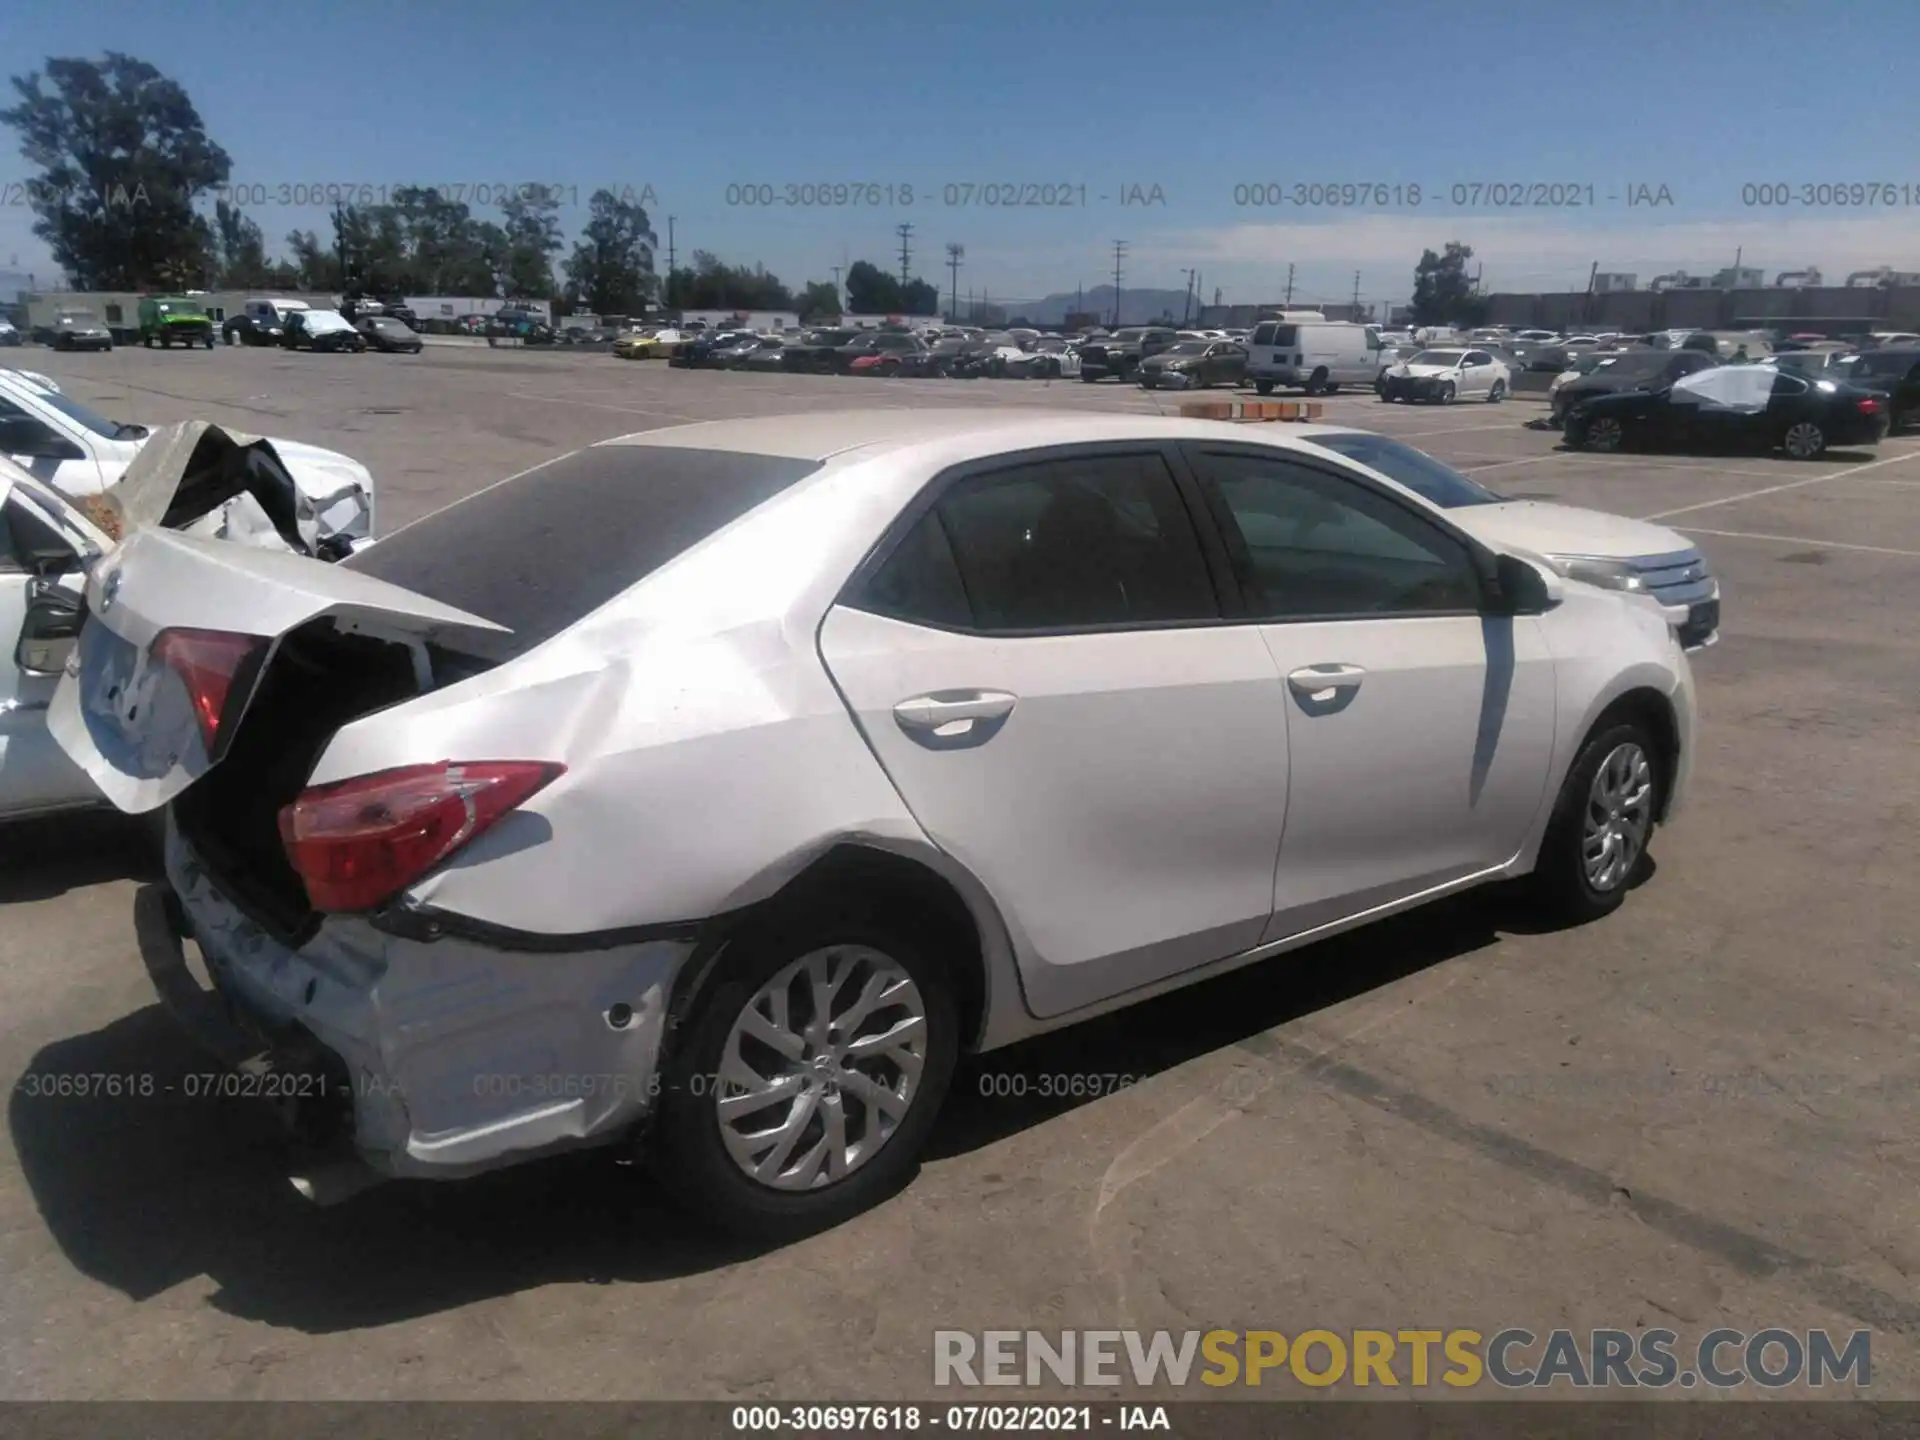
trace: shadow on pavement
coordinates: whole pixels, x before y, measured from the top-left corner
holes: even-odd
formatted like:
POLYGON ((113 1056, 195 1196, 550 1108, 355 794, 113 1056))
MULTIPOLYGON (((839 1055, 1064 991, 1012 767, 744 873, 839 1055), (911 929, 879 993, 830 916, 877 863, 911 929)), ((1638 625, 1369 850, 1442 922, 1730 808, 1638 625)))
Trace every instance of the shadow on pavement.
MULTIPOLYGON (((53 1238, 73 1265, 91 1279, 141 1301, 202 1274, 217 1282, 211 1304, 229 1314, 314 1334, 383 1325, 553 1283, 642 1283, 710 1270, 753 1258, 755 1246, 713 1236, 658 1197, 639 1168, 618 1164, 608 1151, 561 1157, 458 1183, 392 1182, 328 1210, 299 1199, 288 1182, 282 1130, 257 1100, 190 1098, 211 1067, 157 1004, 41 1049, 28 1067, 33 1076, 127 1076, 120 1097, 50 1098, 14 1084, 7 1117, 22 1172, 53 1238)), ((1498 940, 1494 898, 1476 895, 1441 904, 967 1063, 956 1079, 928 1158, 962 1155, 1097 1097, 982 1096, 982 1074, 1127 1074, 1140 1079, 1498 940)))
POLYGON ((159 845, 149 822, 110 811, 89 811, 0 825, 0 906, 50 899, 68 891, 120 879, 157 879, 162 876, 159 845))

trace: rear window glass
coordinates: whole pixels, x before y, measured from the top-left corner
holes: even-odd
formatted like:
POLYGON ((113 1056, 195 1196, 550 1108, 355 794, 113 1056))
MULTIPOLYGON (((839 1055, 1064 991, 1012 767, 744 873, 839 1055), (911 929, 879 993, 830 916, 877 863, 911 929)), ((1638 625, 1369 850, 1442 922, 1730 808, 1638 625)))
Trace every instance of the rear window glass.
POLYGON ((671 447, 618 445, 588 448, 414 522, 341 564, 505 626, 515 633, 488 648, 495 657, 511 658, 550 638, 744 514, 821 468, 817 460, 671 447))
POLYGON ((1281 347, 1290 347, 1297 344, 1298 328, 1292 325, 1280 325, 1262 324, 1256 328, 1251 343, 1259 345, 1269 345, 1281 347))

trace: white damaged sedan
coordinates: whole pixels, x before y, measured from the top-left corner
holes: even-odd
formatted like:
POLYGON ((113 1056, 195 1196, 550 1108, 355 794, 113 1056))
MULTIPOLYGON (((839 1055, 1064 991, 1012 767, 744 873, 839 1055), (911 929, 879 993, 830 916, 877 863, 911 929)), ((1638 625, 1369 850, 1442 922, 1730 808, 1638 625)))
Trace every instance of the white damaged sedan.
POLYGON ((141 954, 168 1006, 230 1064, 283 1078, 304 1133, 340 1158, 297 1177, 317 1197, 380 1175, 451 1178, 582 1145, 637 1145, 699 1215, 764 1237, 803 1233, 868 1207, 910 1177, 961 1052, 998 1048, 1475 885, 1521 877, 1563 917, 1596 918, 1620 904, 1685 789, 1694 746, 1694 688, 1675 626, 1653 599, 1564 577, 1535 554, 1490 548, 1440 508, 1340 456, 1202 420, 987 410, 793 415, 647 431, 554 460, 412 524, 338 565, 143 528, 88 573, 85 625, 51 708, 54 737, 123 810, 168 808, 167 885, 142 892, 134 913, 141 954), (194 943, 218 994, 202 991, 185 963, 194 943))
MULTIPOLYGON (((0 455, 8 456, 34 476, 69 497, 79 500, 115 487, 156 434, 152 427, 112 420, 64 393, 49 379, 33 372, 0 369, 0 455)), ((320 534, 334 553, 343 553, 374 535, 374 479, 365 466, 345 454, 300 442, 274 438, 267 442, 315 515, 320 534)), ((161 427, 163 434, 177 427, 161 427)))

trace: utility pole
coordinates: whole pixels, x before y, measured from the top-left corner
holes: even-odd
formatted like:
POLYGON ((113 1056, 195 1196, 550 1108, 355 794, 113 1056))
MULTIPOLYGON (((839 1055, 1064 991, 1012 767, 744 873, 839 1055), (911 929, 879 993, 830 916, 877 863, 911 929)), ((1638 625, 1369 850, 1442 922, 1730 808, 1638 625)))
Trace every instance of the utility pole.
POLYGON ((1354 284, 1352 298, 1353 319, 1358 317, 1361 279, 1361 271, 1356 270, 1354 274, 1354 284))
POLYGON ((665 298, 667 305, 671 308, 674 302, 673 290, 676 252, 675 247, 675 217, 669 215, 667 219, 668 229, 668 263, 665 298))
POLYGON ((1190 268, 1182 272, 1186 278, 1186 289, 1183 299, 1182 328, 1186 328, 1190 317, 1194 287, 1195 271, 1190 268))
POLYGON ((1120 325, 1121 303, 1121 289, 1123 274, 1123 262, 1127 248, 1127 242, 1117 239, 1114 243, 1114 291, 1113 324, 1116 330, 1120 325))
POLYGON ((958 323, 957 286, 957 274, 964 256, 964 246, 958 243, 949 242, 946 247, 951 278, 950 295, 950 316, 953 323, 958 323))
POLYGON ((1295 265, 1289 262, 1284 304, 1290 308, 1293 296, 1295 265))
POLYGON ((840 306, 843 316, 845 312, 845 300, 841 288, 840 278, 845 267, 837 265, 830 267, 834 280, 834 287, 836 295, 836 303, 840 306))
POLYGON ((900 281, 903 291, 909 282, 910 274, 911 240, 914 227, 910 222, 904 222, 895 227, 900 240, 900 281))

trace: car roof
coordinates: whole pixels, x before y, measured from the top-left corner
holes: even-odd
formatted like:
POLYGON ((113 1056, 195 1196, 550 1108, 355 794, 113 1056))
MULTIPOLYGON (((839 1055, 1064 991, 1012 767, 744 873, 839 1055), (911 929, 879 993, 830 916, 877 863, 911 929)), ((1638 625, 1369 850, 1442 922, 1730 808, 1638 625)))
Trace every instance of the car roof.
POLYGON ((1003 407, 945 410, 866 410, 722 420, 644 431, 599 442, 603 446, 663 447, 726 450, 822 462, 852 455, 862 459, 884 452, 897 452, 923 446, 945 448, 964 439, 970 452, 985 455, 1051 445, 1174 440, 1249 441, 1285 446, 1286 438, 1310 438, 1310 433, 1342 433, 1354 427, 1289 425, 1284 436, 1272 427, 1247 427, 1218 421, 1154 415, 1093 415, 1075 410, 1007 412, 1003 407))

